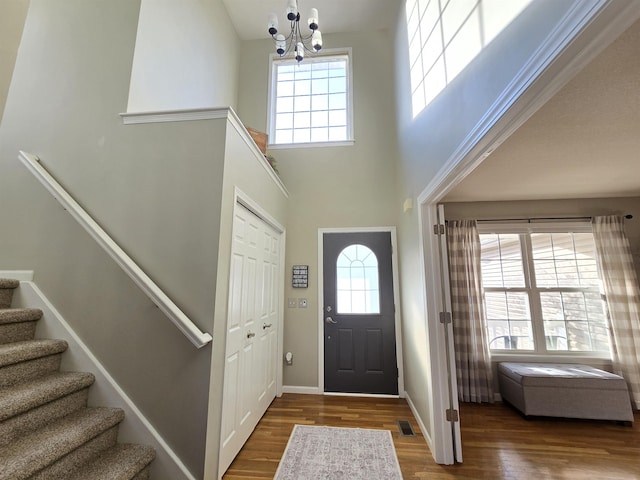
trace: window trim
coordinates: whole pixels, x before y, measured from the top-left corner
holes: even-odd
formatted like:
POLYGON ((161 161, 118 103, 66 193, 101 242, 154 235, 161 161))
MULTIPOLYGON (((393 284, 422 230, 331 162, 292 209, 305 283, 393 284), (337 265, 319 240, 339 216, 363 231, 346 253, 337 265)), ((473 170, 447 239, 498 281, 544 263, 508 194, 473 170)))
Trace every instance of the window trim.
MULTIPOLYGON (((477 222, 478 235, 507 233, 522 235, 529 235, 533 233, 593 233, 591 223, 582 221, 563 221, 559 222, 477 222)), ((601 362, 605 365, 610 365, 612 360, 612 352, 584 351, 547 351, 546 347, 542 348, 538 345, 535 350, 523 350, 489 349, 491 357, 494 361, 512 361, 516 358, 522 361, 534 361, 542 359, 546 361, 552 360, 560 362, 577 363, 584 360, 593 360, 601 362)), ((534 319, 534 314, 539 313, 534 307, 533 301, 539 302, 539 298, 532 298, 542 290, 549 290, 532 285, 531 281, 532 269, 532 258, 530 258, 530 235, 525 242, 521 244, 523 266, 525 273, 525 287, 509 289, 528 292, 531 314, 532 330, 535 341, 545 337, 543 333, 541 338, 540 333, 543 329, 543 323, 541 319, 534 319)), ((489 288, 488 291, 502 291, 505 289, 489 288)), ((568 288, 559 288, 565 292, 568 288)))
POLYGON ((302 62, 318 62, 329 57, 347 56, 347 62, 348 79, 347 84, 347 129, 348 139, 340 141, 295 143, 277 144, 271 142, 275 137, 275 133, 274 129, 275 125, 274 117, 275 113, 275 104, 273 95, 275 91, 274 64, 282 62, 297 62, 293 59, 280 57, 276 52, 269 55, 269 67, 268 72, 269 76, 267 102, 267 118, 268 146, 269 150, 300 148, 332 147, 339 146, 351 146, 355 144, 353 121, 354 117, 353 107, 354 103, 352 50, 349 46, 348 48, 330 49, 324 49, 319 53, 311 57, 306 57, 302 62))

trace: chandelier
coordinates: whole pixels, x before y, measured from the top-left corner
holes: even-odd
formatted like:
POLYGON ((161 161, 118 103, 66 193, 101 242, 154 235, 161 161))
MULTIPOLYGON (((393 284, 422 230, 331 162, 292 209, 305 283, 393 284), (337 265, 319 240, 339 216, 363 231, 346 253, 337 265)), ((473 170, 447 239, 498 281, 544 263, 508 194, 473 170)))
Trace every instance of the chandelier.
POLYGON ((286 16, 290 24, 291 31, 288 36, 278 33, 278 19, 275 13, 269 14, 268 27, 268 31, 275 43, 277 53, 282 57, 292 52, 298 63, 304 59, 305 51, 315 55, 322 47, 322 35, 319 29, 318 22, 318 11, 315 7, 311 9, 308 19, 308 27, 310 31, 307 36, 303 35, 300 26, 300 14, 297 0, 287 0, 286 16))

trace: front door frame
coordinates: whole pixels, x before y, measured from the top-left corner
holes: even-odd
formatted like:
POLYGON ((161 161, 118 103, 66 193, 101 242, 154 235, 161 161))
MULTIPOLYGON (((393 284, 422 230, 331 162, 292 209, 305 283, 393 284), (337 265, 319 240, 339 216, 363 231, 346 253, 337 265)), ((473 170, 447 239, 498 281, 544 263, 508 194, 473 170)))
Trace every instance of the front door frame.
POLYGON ((318 356, 318 390, 320 394, 333 395, 374 396, 382 397, 387 396, 396 397, 395 395, 349 394, 343 394, 332 392, 325 392, 324 377, 324 303, 323 261, 324 257, 323 246, 323 237, 325 233, 358 233, 381 232, 390 233, 391 238, 392 250, 393 295, 395 308, 394 318, 395 326, 396 358, 398 373, 398 397, 405 398, 403 363, 401 322, 399 292, 399 281, 397 255, 397 248, 396 227, 392 226, 385 227, 356 227, 318 228, 318 356))

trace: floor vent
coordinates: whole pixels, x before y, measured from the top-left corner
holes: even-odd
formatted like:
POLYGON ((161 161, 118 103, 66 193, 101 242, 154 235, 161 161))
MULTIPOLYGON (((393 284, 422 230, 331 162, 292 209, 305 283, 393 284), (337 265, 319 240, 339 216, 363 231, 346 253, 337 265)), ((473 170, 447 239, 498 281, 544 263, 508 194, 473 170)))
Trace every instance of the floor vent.
POLYGON ((398 420, 397 422, 401 435, 406 436, 415 436, 415 434, 411 425, 409 421, 405 420, 398 420))

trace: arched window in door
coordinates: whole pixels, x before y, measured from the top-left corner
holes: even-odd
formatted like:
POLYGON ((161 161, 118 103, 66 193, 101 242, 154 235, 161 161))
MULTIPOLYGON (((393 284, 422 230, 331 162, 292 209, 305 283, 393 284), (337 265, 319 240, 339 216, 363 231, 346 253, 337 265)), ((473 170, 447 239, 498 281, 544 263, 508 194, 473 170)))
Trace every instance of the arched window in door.
POLYGON ((371 249, 361 244, 352 244, 343 249, 337 259, 336 268, 337 312, 341 314, 380 314, 379 278, 377 257, 371 249))

